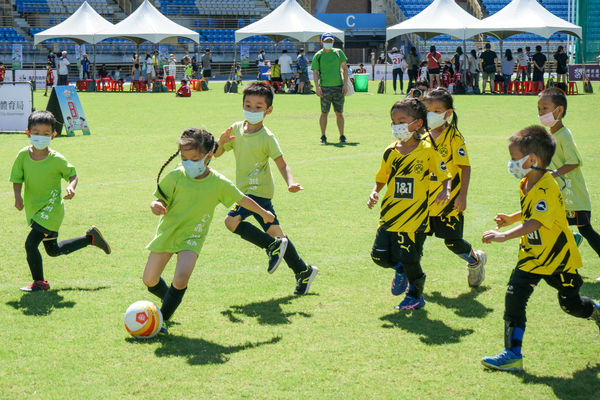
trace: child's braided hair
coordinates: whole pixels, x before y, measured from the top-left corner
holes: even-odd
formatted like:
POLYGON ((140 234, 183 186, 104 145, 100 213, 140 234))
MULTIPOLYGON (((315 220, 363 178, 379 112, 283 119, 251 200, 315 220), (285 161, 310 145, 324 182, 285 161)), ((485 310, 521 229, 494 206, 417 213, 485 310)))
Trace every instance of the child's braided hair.
POLYGON ((194 149, 206 154, 217 150, 218 144, 211 132, 204 129, 192 128, 188 128, 183 132, 178 141, 179 149, 167 159, 160 169, 156 181, 158 190, 163 198, 167 199, 167 197, 160 187, 159 183, 162 172, 171 161, 178 156, 181 150, 194 150, 194 149))
POLYGON ((428 130, 427 121, 427 109, 424 103, 418 99, 412 97, 408 97, 403 99, 396 102, 392 107, 389 114, 392 114, 396 111, 400 111, 404 112, 416 120, 420 119, 423 123, 422 127, 418 131, 417 139, 419 138, 428 130))

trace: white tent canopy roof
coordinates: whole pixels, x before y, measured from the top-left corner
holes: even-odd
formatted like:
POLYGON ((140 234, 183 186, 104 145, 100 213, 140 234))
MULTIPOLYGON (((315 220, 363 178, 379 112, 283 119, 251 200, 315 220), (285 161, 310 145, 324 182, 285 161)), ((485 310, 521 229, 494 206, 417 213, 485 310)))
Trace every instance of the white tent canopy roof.
POLYGON ((487 33, 503 40, 508 37, 523 32, 532 33, 547 38, 557 32, 570 34, 582 38, 582 28, 558 17, 553 14, 546 9, 535 0, 513 0, 499 11, 487 18, 478 21, 474 28, 477 28, 477 33, 487 33))
POLYGON ((199 35, 198 33, 176 23, 171 20, 158 11, 155 7, 150 4, 148 0, 144 0, 144 2, 131 14, 127 18, 115 25, 97 32, 96 36, 98 42, 107 38, 121 38, 129 40, 137 44, 147 41, 154 43, 175 41, 179 37, 187 38, 199 44, 199 35))
POLYGON ((86 43, 96 44, 98 41, 94 34, 100 30, 112 28, 114 25, 98 14, 85 0, 80 7, 69 18, 57 25, 34 35, 34 46, 48 39, 61 38, 65 38, 70 39, 79 44, 86 43))
POLYGON ((260 20, 243 28, 236 30, 235 35, 235 41, 236 43, 246 38, 258 35, 262 35, 270 38, 276 42, 279 42, 287 38, 293 38, 302 42, 306 42, 320 40, 321 33, 330 32, 337 38, 344 42, 344 32, 325 23, 317 19, 301 7, 296 0, 287 0, 269 14, 260 20))
POLYGON ((435 0, 431 4, 418 14, 413 17, 386 29, 386 41, 403 34, 414 33, 424 40, 428 40, 438 35, 447 34, 460 39, 466 39, 471 37, 480 32, 471 28, 481 21, 476 18, 457 5, 454 0, 435 0))

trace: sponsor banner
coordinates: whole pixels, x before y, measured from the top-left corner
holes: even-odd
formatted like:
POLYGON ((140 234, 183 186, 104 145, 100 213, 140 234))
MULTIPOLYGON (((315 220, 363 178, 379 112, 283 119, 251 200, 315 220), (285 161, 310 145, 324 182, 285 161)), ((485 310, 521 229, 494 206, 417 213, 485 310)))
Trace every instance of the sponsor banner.
POLYGON ((55 131, 61 133, 63 124, 68 136, 75 136, 75 130, 82 130, 84 135, 89 135, 90 131, 75 87, 69 86, 56 86, 53 90, 48 103, 47 110, 52 112, 60 125, 55 131))
POLYGON ((22 68, 23 56, 23 49, 21 44, 13 44, 12 47, 12 69, 18 69, 22 68))
POLYGON ((250 50, 249 46, 245 45, 241 45, 240 48, 240 52, 241 66, 244 68, 250 67, 249 66, 250 50))
MULTIPOLYGON (((573 64, 568 66, 569 81, 584 81, 584 69, 582 64, 573 64)), ((596 65, 592 64, 588 65, 586 63, 585 68, 585 74, 589 79, 591 81, 600 81, 600 65, 596 65)))
POLYGON ((0 131, 7 132, 24 132, 27 128, 27 122, 32 110, 33 101, 32 88, 30 83, 0 83, 0 131))

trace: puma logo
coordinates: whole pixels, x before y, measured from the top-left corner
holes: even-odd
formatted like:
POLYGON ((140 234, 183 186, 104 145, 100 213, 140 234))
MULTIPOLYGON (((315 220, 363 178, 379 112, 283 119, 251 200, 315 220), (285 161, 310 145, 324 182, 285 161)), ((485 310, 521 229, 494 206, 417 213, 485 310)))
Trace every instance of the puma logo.
POLYGON ((402 249, 405 249, 408 253, 410 250, 410 245, 400 245, 401 250, 402 249))
POLYGON ((452 224, 446 223, 446 226, 452 229, 453 230, 455 230, 456 223, 452 224))
POLYGON ((565 282, 564 277, 561 273, 561 278, 562 286, 565 287, 574 287, 573 280, 572 278, 568 283, 565 282))

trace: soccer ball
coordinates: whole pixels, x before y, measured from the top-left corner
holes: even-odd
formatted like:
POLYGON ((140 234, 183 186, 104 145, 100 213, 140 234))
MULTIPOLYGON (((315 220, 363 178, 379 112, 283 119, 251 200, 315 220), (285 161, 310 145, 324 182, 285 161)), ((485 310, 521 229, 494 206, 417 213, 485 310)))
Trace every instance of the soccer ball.
POLYGON ((160 309, 153 303, 149 301, 137 301, 129 306, 126 311, 124 317, 124 322, 126 330, 134 337, 140 339, 148 339, 156 336, 162 326, 163 318, 160 309))

